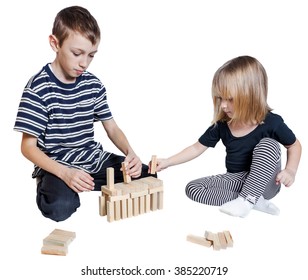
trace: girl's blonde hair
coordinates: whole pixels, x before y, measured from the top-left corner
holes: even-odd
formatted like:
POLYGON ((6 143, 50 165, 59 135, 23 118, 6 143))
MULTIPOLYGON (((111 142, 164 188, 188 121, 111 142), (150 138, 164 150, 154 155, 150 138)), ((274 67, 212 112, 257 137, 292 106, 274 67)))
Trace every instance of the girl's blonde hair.
POLYGON ((240 56, 227 62, 218 69, 213 77, 212 88, 212 95, 214 107, 214 114, 213 123, 220 121, 228 121, 226 122, 237 121, 246 123, 250 122, 259 124, 263 122, 267 113, 272 110, 267 104, 268 84, 268 80, 266 72, 261 63, 255 58, 248 56, 240 56), (228 117, 221 107, 221 99, 232 99, 234 111, 232 118, 228 117))

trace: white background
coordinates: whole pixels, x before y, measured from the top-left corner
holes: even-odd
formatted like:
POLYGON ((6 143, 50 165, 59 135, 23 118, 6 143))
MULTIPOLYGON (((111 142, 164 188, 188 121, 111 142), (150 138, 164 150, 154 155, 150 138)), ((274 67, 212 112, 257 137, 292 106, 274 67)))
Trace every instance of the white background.
MULTIPOLYGON (((226 266, 230 269, 226 276, 190 276, 194 279, 212 278, 227 279, 274 279, 285 278, 302 279, 307 272, 305 255, 307 251, 307 187, 305 181, 305 120, 307 112, 307 33, 308 19, 304 1, 227 1, 168 0, 58 1, 10 1, 2 4, 0 21, 1 35, 1 67, 0 72, 2 90, 1 131, 1 159, 2 189, 0 199, 1 231, 1 253, 0 279, 116 279, 188 279, 173 274, 175 266, 226 266), (101 79, 107 88, 110 107, 119 126, 124 130, 131 144, 144 163, 148 163, 153 154, 163 157, 170 156, 196 141, 212 120, 211 83, 214 72, 226 61, 238 55, 251 55, 259 59, 266 69, 269 77, 269 103, 295 133, 303 145, 303 156, 294 186, 283 189, 273 201, 282 211, 278 217, 254 211, 244 219, 231 217, 219 212, 218 208, 199 204, 189 200, 184 193, 186 183, 195 178, 224 172, 224 149, 221 143, 194 161, 165 170, 159 174, 165 185, 164 210, 112 223, 98 215, 98 192, 81 194, 81 208, 67 221, 56 223, 43 217, 37 208, 35 182, 31 177, 33 165, 20 154, 21 135, 13 130, 18 105, 24 87, 29 78, 54 58, 48 39, 56 13, 63 8, 75 4, 84 5, 96 18, 102 30, 102 40, 97 54, 89 69, 101 79), (64 257, 41 255, 42 240, 55 228, 75 231, 77 236, 70 246, 68 255, 64 257), (133 268, 138 265, 142 268, 164 268, 171 271, 165 276, 158 277, 140 276, 81 276, 81 270, 87 266, 91 268, 133 268), (234 238, 234 248, 217 251, 187 242, 187 234, 203 235, 205 230, 216 232, 229 229, 234 238)), ((105 135, 101 125, 96 124, 96 137, 108 151, 118 152, 105 135)), ((287 156, 283 148, 283 162, 287 156)))

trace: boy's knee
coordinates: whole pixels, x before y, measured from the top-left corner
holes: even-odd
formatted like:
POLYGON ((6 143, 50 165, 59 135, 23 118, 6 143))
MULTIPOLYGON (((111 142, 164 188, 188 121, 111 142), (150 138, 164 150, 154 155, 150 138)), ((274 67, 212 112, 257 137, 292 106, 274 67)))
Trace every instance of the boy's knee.
POLYGON ((80 203, 79 198, 77 198, 69 200, 62 199, 60 198, 50 203, 43 197, 42 197, 37 201, 38 207, 39 208, 43 216, 57 222, 63 221, 69 218, 73 213, 77 211, 77 209, 80 205, 80 203))

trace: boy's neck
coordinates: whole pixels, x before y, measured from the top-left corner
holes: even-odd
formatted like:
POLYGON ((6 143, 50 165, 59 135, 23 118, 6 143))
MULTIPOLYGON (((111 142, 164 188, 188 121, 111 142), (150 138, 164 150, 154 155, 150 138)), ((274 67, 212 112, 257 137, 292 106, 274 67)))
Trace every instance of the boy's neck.
POLYGON ((56 60, 49 64, 49 65, 52 72, 56 77, 59 80, 63 83, 68 84, 74 83, 76 82, 76 78, 72 77, 70 77, 67 75, 65 75, 65 73, 57 62, 56 60))

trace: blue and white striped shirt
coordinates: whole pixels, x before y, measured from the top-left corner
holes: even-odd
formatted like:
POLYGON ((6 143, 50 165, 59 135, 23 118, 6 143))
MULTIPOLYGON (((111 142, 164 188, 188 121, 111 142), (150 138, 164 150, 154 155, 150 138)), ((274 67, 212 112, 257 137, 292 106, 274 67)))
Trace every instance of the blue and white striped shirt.
MULTIPOLYGON (((110 153, 104 151, 102 145, 94 140, 94 122, 112 119, 112 115, 107 102, 107 97, 105 88, 99 79, 92 74, 86 71, 76 79, 76 83, 68 84, 63 83, 56 78, 47 63, 41 71, 30 79, 23 92, 14 128, 14 130, 32 135, 38 138, 38 147, 47 155, 51 158, 65 165, 82 169, 90 173, 95 173, 99 171, 105 160, 109 157, 110 153)), ((35 167, 34 177, 39 169, 35 167)))

